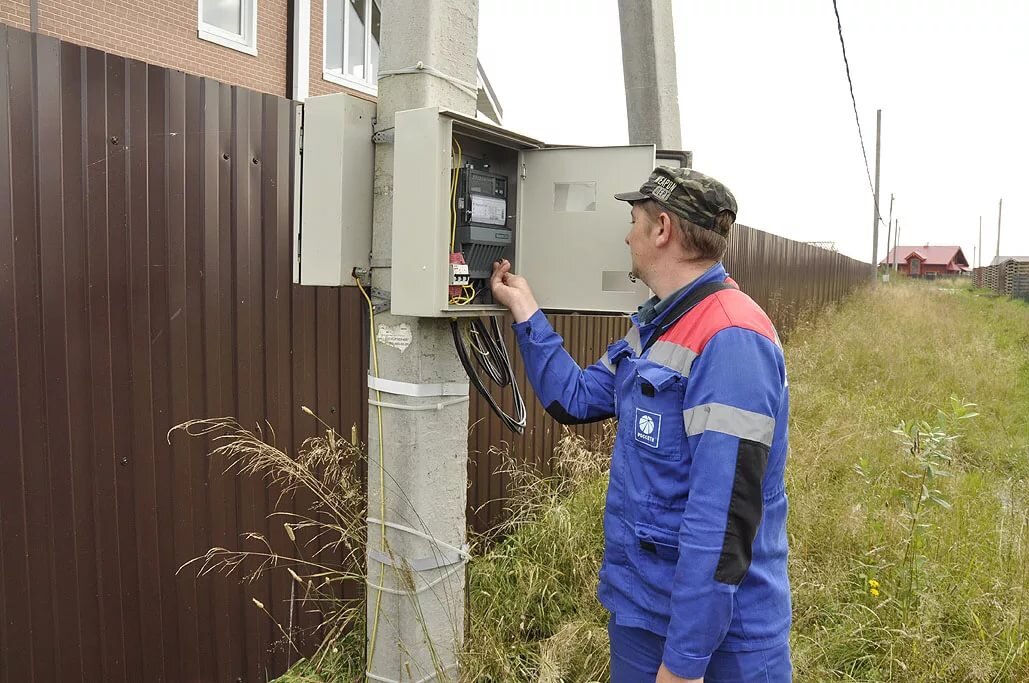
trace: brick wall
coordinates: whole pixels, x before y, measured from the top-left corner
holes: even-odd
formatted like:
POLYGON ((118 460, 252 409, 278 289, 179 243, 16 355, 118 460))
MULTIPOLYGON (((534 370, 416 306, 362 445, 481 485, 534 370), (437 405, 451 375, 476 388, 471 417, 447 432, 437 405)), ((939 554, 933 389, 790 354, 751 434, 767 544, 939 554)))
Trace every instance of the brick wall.
MULTIPOLYGON (((39 0, 39 31, 78 44, 133 58, 155 65, 168 67, 279 96, 286 96, 287 0, 257 0, 257 57, 198 38, 198 0, 39 0)), ((0 0, 5 9, 13 0, 0 0)))
MULTIPOLYGON (((286 97, 287 63, 287 0, 258 0, 257 57, 198 38, 198 0, 38 0, 39 31, 67 41, 225 82, 286 97)), ((349 89, 323 79, 324 0, 310 0, 311 18, 309 95, 320 95, 346 91, 363 98, 374 100, 372 96, 349 89)), ((30 0, 0 0, 0 22, 23 29, 29 29, 30 0)))
POLYGON ((310 43, 311 47, 310 62, 310 76, 309 95, 314 96, 339 92, 344 89, 334 83, 329 82, 323 79, 324 55, 324 0, 310 0, 311 24, 311 30, 310 43))
POLYGON ((26 30, 30 29, 30 7, 29 0, 0 0, 0 23, 26 30))

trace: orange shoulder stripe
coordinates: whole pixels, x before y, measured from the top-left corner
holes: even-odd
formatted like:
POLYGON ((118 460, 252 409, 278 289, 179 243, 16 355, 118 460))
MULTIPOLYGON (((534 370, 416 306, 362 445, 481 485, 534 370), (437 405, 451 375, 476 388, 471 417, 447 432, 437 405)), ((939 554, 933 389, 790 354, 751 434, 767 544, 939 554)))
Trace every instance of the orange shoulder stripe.
POLYGON ((727 328, 734 327, 750 330, 762 335, 778 346, 780 346, 773 324, 761 308, 748 296, 737 289, 727 289, 711 295, 679 320, 661 339, 690 349, 699 355, 714 335, 727 328))

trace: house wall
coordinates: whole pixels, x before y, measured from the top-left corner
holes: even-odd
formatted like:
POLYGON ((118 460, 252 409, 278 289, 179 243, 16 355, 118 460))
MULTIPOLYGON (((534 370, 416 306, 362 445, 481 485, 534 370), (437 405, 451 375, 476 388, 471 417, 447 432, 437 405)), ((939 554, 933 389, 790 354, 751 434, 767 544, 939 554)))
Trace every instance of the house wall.
POLYGON ((325 80, 323 76, 324 66, 324 0, 310 0, 311 5, 310 68, 310 74, 309 95, 314 96, 328 94, 342 90, 338 85, 325 80))
MULTIPOLYGON (((933 274, 937 276, 945 276, 958 275, 961 273, 955 273, 948 271, 947 266, 937 265, 930 265, 922 264, 918 275, 923 276, 927 274, 933 274)), ((910 275, 909 263, 898 263, 898 273, 905 275, 910 275)))
POLYGON ((286 96, 287 0, 257 0, 257 56, 251 55, 198 38, 198 0, 50 0, 39 0, 39 32, 81 45, 198 75, 209 77, 223 82, 281 96, 286 96))
MULTIPOLYGON (((288 47, 288 0, 257 0, 257 56, 216 44, 198 37, 198 0, 38 0, 38 32, 106 52, 252 89, 261 92, 287 97, 288 47)), ((323 74, 324 0, 310 0, 311 14, 310 58, 310 95, 321 95, 345 91, 373 101, 374 97, 325 80, 323 74)), ((30 0, 0 0, 0 23, 26 30, 30 29, 30 0)))

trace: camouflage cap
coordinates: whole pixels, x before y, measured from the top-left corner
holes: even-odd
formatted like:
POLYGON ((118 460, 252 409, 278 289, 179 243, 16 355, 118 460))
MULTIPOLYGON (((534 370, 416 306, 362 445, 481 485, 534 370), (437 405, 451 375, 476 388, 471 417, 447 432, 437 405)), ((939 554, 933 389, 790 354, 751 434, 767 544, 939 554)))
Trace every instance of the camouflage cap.
POLYGON ((658 166, 638 191, 616 194, 615 199, 632 203, 645 200, 653 200, 679 216, 701 227, 723 233, 716 228, 715 217, 723 211, 732 212, 734 221, 737 213, 737 203, 731 191, 716 179, 688 168, 673 168, 658 166))

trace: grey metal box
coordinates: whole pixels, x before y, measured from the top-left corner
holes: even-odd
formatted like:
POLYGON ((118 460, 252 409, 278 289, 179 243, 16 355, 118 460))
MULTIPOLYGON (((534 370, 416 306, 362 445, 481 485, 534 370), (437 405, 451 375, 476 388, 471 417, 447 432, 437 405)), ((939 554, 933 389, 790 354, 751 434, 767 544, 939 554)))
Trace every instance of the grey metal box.
POLYGON ((451 226, 450 189, 452 174, 452 142, 456 134, 514 152, 517 160, 515 177, 509 179, 516 187, 514 270, 527 277, 542 308, 589 312, 632 312, 650 294, 644 285, 628 281, 631 260, 624 239, 630 224, 628 205, 613 199, 613 194, 639 187, 655 166, 655 149, 652 145, 588 148, 547 148, 538 141, 435 107, 398 112, 395 116, 391 309, 395 314, 425 317, 448 317, 497 313, 505 309, 493 305, 459 306, 448 304, 449 255, 451 226))
POLYGON ((585 312, 633 312, 650 294, 645 284, 630 281, 631 258, 625 239, 631 225, 630 206, 614 199, 613 194, 638 188, 648 177, 654 167, 654 147, 649 145, 614 147, 550 148, 522 152, 524 174, 520 179, 516 252, 519 272, 526 277, 540 306, 545 309, 585 312))
POLYGON ((376 104, 344 93, 307 98, 303 106, 303 127, 300 169, 301 177, 300 214, 296 239, 297 264, 294 270, 294 281, 304 285, 343 286, 356 284, 352 274, 355 268, 369 269, 372 234, 372 211, 374 164, 374 146, 372 142, 372 124, 376 109, 376 104))

